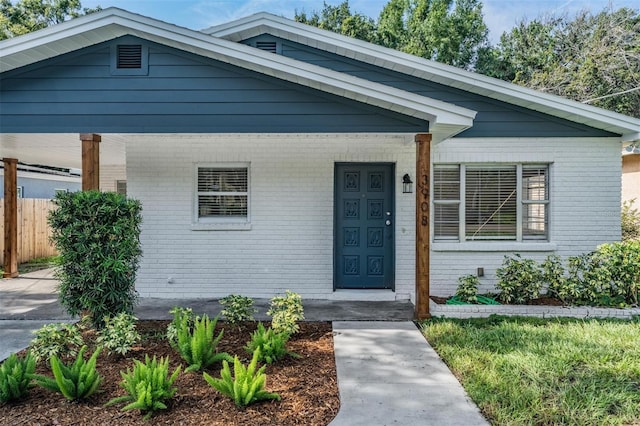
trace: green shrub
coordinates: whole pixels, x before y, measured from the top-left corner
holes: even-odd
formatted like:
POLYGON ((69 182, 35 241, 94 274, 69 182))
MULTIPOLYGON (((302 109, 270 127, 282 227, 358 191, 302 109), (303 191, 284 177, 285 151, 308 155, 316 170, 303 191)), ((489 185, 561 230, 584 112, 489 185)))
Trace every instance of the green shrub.
POLYGON ((298 332, 299 328, 298 322, 305 319, 303 310, 302 299, 300 295, 287 290, 285 296, 278 296, 271 298, 270 307, 267 313, 272 319, 271 328, 278 333, 285 333, 290 336, 298 332))
POLYGON ((184 308, 176 306, 168 312, 174 316, 171 322, 167 327, 166 336, 169 342, 174 349, 177 349, 178 339, 178 329, 184 318, 186 317, 187 326, 191 329, 196 318, 191 308, 184 308))
POLYGON ((83 346, 79 352, 76 361, 70 366, 63 364, 56 355, 50 358, 51 369, 54 375, 54 379, 41 375, 35 375, 35 379, 38 385, 50 390, 60 393, 69 400, 79 400, 87 398, 97 391, 102 380, 96 369, 97 358, 101 349, 99 348, 95 351, 88 361, 84 360, 83 355, 88 346, 83 346))
POLYGON ((633 206, 636 200, 632 199, 624 202, 622 206, 621 215, 621 222, 622 240, 625 241, 635 239, 640 239, 640 211, 633 206))
POLYGON ((121 313, 113 317, 107 317, 104 321, 104 328, 99 331, 97 342, 106 348, 109 353, 116 353, 123 356, 130 351, 134 344, 142 339, 136 329, 135 322, 137 319, 132 315, 125 313, 121 313))
POLYGON ((286 333, 277 333, 271 328, 266 329, 262 323, 259 323, 256 331, 252 335, 250 342, 246 345, 245 349, 251 354, 255 353, 258 349, 260 355, 258 361, 270 364, 275 362, 283 358, 288 355, 295 357, 299 357, 299 355, 288 351, 286 347, 289 337, 286 333))
POLYGON ((497 286, 500 290, 499 298, 502 302, 507 303, 523 304, 532 299, 539 297, 540 292, 542 285, 542 277, 536 262, 531 259, 523 259, 518 253, 513 257, 505 256, 502 266, 496 270, 496 275, 498 279, 497 286))
POLYGON ((179 365, 169 378, 169 359, 160 358, 159 363, 154 355, 152 360, 146 355, 144 364, 138 360, 134 360, 134 366, 133 371, 120 372, 123 379, 119 386, 124 388, 127 394, 123 396, 112 399, 106 404, 107 406, 123 402, 131 402, 121 409, 124 410, 138 409, 147 413, 144 418, 149 419, 155 411, 167 408, 165 402, 174 396, 177 390, 173 385, 181 370, 179 365))
POLYGON ((0 402, 7 402, 19 400, 27 395, 29 389, 33 386, 32 381, 35 372, 36 360, 29 351, 24 358, 19 357, 15 354, 11 354, 0 366, 0 402))
POLYGON ((455 294, 462 302, 469 303, 477 303, 477 295, 479 283, 479 279, 477 276, 469 274, 470 275, 465 275, 458 278, 458 286, 455 294))
POLYGON ((557 255, 549 255, 540 266, 543 281, 547 287, 547 294, 560 300, 566 304, 571 304, 579 297, 580 287, 576 285, 574 280, 570 280, 565 275, 565 269, 563 266, 561 258, 557 255))
POLYGON ((178 326, 177 331, 177 349, 181 356, 189 365, 185 372, 201 370, 217 362, 224 360, 232 360, 229 354, 216 352, 217 346, 223 336, 224 330, 221 330, 216 338, 212 337, 219 317, 215 317, 212 322, 206 314, 199 318, 194 319, 193 329, 189 325, 188 316, 183 316, 181 322, 178 326))
POLYGON ((234 357, 234 376, 232 377, 229 365, 227 361, 223 361, 223 368, 220 373, 221 378, 213 378, 205 372, 203 376, 208 383, 222 394, 232 399, 237 406, 246 406, 252 403, 263 400, 281 400, 280 396, 276 393, 271 393, 264 390, 266 383, 267 376, 264 372, 266 365, 256 371, 257 364, 260 354, 259 349, 254 352, 252 360, 247 368, 240 362, 237 356, 234 357))
POLYGON ((225 307, 221 312, 221 313, 229 323, 234 324, 244 321, 253 321, 253 315, 258 311, 254 307, 254 301, 249 297, 238 295, 234 295, 232 294, 219 300, 219 303, 225 307))
POLYGON ((49 223, 52 229, 52 240, 60 253, 60 265, 57 269, 56 275, 59 280, 59 300, 70 315, 77 316, 86 311, 91 317, 91 321, 96 328, 102 328, 104 318, 116 315, 121 312, 132 313, 136 302, 135 279, 141 253, 139 238, 141 218, 141 204, 137 201, 127 199, 120 194, 109 192, 85 191, 72 193, 59 192, 54 200, 57 207, 49 214, 49 223))
POLYGON ((63 323, 61 324, 46 324, 39 329, 34 331, 35 338, 31 341, 30 346, 31 351, 37 363, 43 359, 49 359, 52 357, 66 355, 73 357, 77 356, 77 350, 84 344, 81 333, 76 325, 63 323))

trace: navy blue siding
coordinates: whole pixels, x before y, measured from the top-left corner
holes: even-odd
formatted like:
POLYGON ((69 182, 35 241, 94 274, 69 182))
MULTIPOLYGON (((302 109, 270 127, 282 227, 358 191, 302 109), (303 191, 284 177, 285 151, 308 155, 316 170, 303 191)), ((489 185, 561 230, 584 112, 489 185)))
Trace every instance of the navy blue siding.
POLYGON ((4 133, 72 132, 115 133, 139 133, 182 132, 186 133, 341 132, 428 132, 428 122, 336 96, 157 44, 145 42, 149 47, 149 68, 146 76, 113 76, 110 71, 110 44, 141 41, 128 36, 123 40, 106 43, 0 75, 0 127, 4 133))
POLYGON ((429 97, 477 111, 473 127, 461 133, 458 137, 555 137, 612 136, 609 132, 555 117, 468 92, 379 67, 301 44, 282 39, 269 35, 263 35, 243 41, 247 44, 254 45, 256 40, 277 41, 284 56, 320 66, 429 97))

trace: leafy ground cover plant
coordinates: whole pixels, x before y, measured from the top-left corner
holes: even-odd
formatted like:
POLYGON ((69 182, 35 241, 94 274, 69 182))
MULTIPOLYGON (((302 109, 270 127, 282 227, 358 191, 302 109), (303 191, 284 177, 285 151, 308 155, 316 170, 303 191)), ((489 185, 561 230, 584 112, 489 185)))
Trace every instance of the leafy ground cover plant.
POLYGON ((107 317, 104 321, 104 327, 99 331, 99 335, 97 339, 98 343, 106 348, 109 353, 115 353, 123 356, 127 354, 131 349, 141 338, 136 329, 135 322, 137 319, 132 315, 123 312, 113 317, 107 317))
POLYGON ((505 303, 510 303, 523 304, 530 300, 539 296, 542 285, 542 277, 537 265, 533 259, 523 259, 518 253, 512 257, 505 256, 502 266, 496 270, 496 275, 498 279, 497 286, 500 290, 499 299, 505 303))
POLYGON ((51 357, 50 361, 54 379, 43 375, 35 375, 35 380, 37 384, 47 389, 60 393, 69 400, 79 400, 87 398, 96 392, 100 385, 102 379, 96 369, 96 364, 100 349, 99 347, 86 362, 82 356, 87 349, 87 346, 83 346, 79 352, 76 361, 70 366, 65 365, 57 356, 51 357))
POLYGON ((183 316, 177 330, 177 343, 176 348, 183 358, 189 365, 185 372, 201 370, 217 362, 224 360, 232 360, 231 356, 224 352, 217 353, 217 347, 225 331, 221 330, 217 337, 213 337, 218 318, 217 316, 212 320, 205 314, 200 318, 195 318, 192 330, 189 325, 188 318, 183 316))
POLYGON ((640 368, 640 321, 565 319, 550 319, 493 316, 483 319, 432 319, 421 323, 422 331, 429 342, 459 379, 470 396, 493 425, 636 425, 640 417, 640 393, 638 389, 638 372, 640 368))
POLYGON ((299 358, 299 355, 288 351, 286 347, 289 336, 285 333, 277 333, 271 328, 266 329, 262 323, 258 323, 257 330, 252 333, 251 339, 245 348, 250 354, 255 354, 257 350, 259 354, 258 361, 270 364, 275 362, 283 358, 288 355, 299 358))
POLYGON ((254 321, 253 315, 258 311, 254 306, 254 302, 252 298, 244 296, 231 294, 219 300, 219 303, 224 306, 224 308, 221 313, 228 322, 232 324, 237 324, 243 321, 254 321))
POLYGON ((121 409, 126 410, 138 409, 147 414, 143 417, 146 421, 158 410, 162 410, 167 408, 165 402, 173 397, 178 389, 173 385, 181 371, 181 366, 178 366, 169 377, 169 359, 160 358, 158 362, 155 356, 151 359, 146 355, 144 364, 138 360, 134 360, 134 367, 132 371, 121 372, 122 379, 121 386, 126 390, 127 394, 123 396, 111 399, 106 405, 108 406, 124 402, 130 402, 121 409))
POLYGON ((0 402, 7 402, 19 400, 27 395, 29 389, 33 386, 32 381, 35 373, 36 361, 34 356, 28 351, 25 357, 19 357, 14 353, 9 356, 0 366, 0 402))
POLYGON ((301 295, 287 290, 284 296, 276 296, 271 299, 270 303, 270 307, 267 313, 272 319, 271 328, 278 333, 285 333, 291 336, 299 330, 298 322, 304 320, 304 313, 301 295))
POLYGON ((281 400, 280 395, 268 392, 264 389, 267 377, 264 372, 266 365, 262 366, 256 371, 258 359, 260 358, 260 351, 258 348, 254 353, 251 361, 247 367, 241 363, 237 356, 234 357, 234 373, 232 377, 228 361, 223 361, 223 368, 220 373, 221 378, 213 378, 204 371, 203 376, 208 383, 222 394, 231 398, 237 406, 246 406, 262 400, 281 400))
POLYGON ((59 291, 59 300, 70 315, 76 316, 87 311, 95 328, 101 328, 105 317, 113 316, 121 312, 132 313, 136 302, 135 279, 141 253, 139 238, 141 219, 141 203, 116 193, 95 191, 81 191, 72 193, 58 192, 54 201, 57 207, 49 214, 49 223, 52 229, 52 240, 60 253, 60 264, 55 275, 60 280, 59 291))
POLYGON ((478 277, 473 275, 465 275, 458 278, 458 286, 455 295, 463 302, 469 303, 473 303, 477 302, 477 295, 479 283, 478 277))
POLYGON ((80 331, 76 325, 72 324, 63 323, 61 324, 46 324, 39 329, 34 331, 35 338, 30 342, 30 349, 37 363, 43 359, 49 359, 55 356, 67 355, 72 357, 76 356, 78 350, 83 344, 83 339, 80 331))

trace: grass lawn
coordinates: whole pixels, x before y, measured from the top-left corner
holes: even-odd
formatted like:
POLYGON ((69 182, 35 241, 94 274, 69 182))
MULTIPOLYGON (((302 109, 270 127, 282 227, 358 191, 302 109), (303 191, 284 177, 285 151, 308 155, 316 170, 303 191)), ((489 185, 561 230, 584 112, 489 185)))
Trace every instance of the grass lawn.
MULTIPOLYGON (((46 269, 57 265, 58 261, 58 256, 54 256, 50 257, 39 258, 33 259, 28 262, 24 263, 18 265, 18 270, 20 274, 28 273, 42 269, 46 269)), ((3 265, 0 265, 0 279, 3 272, 3 265)))
POLYGON ((431 319, 420 324, 427 339, 459 379, 470 396, 478 405, 488 419, 495 425, 521 425, 525 424, 558 425, 640 424, 640 321, 549 319, 493 316, 485 319, 458 320, 454 319, 431 319))

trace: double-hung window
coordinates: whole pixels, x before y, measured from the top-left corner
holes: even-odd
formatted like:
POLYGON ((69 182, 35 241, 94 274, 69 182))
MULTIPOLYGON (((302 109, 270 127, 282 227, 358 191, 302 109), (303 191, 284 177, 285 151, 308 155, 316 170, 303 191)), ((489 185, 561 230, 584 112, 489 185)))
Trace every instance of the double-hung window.
POLYGON ((510 164, 506 165, 493 165, 457 164, 456 165, 434 165, 433 187, 434 219, 434 239, 442 241, 450 240, 465 241, 497 240, 518 241, 538 239, 548 240, 549 176, 549 165, 510 164))
POLYGON ((247 164, 235 165, 207 166, 197 166, 197 179, 196 210, 197 222, 203 224, 249 223, 249 168, 247 164))

